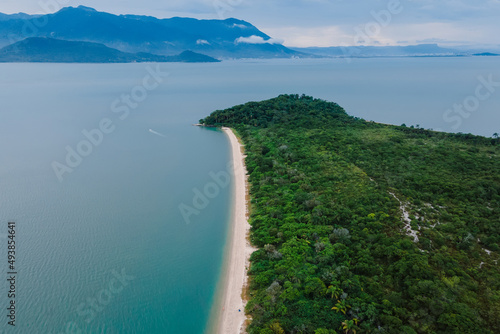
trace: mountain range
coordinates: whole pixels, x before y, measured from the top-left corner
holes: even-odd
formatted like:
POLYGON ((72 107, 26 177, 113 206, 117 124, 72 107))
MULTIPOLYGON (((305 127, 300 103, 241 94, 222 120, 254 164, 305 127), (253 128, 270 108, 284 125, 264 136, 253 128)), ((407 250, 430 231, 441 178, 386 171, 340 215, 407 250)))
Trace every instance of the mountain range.
MULTIPOLYGON (((87 7, 65 7, 54 14, 32 15, 21 13, 9 15, 0 13, 0 48, 20 42, 28 38, 45 38, 38 40, 29 40, 24 44, 17 44, 16 47, 25 50, 24 54, 13 54, 11 49, 2 50, 3 61, 8 61, 9 57, 13 59, 41 59, 50 60, 50 54, 55 55, 52 61, 72 58, 55 54, 68 47, 53 40, 94 43, 85 45, 93 50, 89 62, 94 62, 100 60, 113 61, 171 61, 176 58, 161 58, 177 56, 188 50, 195 53, 184 54, 189 60, 214 61, 209 58, 201 57, 197 54, 207 55, 216 59, 266 58, 313 58, 336 57, 361 58, 365 57, 464 56, 484 55, 485 51, 490 51, 490 55, 494 55, 492 50, 481 49, 471 50, 444 48, 436 44, 424 44, 405 46, 373 46, 321 47, 298 48, 286 47, 248 22, 232 18, 223 20, 203 20, 177 17, 162 19, 149 16, 129 15, 116 15, 100 11, 87 7), (46 56, 36 56, 28 46, 34 46, 46 56), (61 48, 52 50, 42 50, 42 45, 61 48)), ((85 61, 80 55, 74 55, 75 61, 85 61)), ((77 48, 84 48, 83 44, 73 46, 77 48)))
POLYGON ((293 50, 304 53, 308 53, 326 57, 351 57, 355 58, 372 57, 401 57, 424 56, 467 56, 471 55, 470 52, 461 51, 449 48, 445 48, 441 47, 436 44, 417 44, 419 45, 399 46, 371 46, 321 47, 297 48, 292 48, 293 50))
POLYGON ((234 58, 286 58, 306 56, 300 52, 286 48, 248 22, 236 19, 216 20, 201 20, 177 17, 166 19, 160 19, 148 16, 128 15, 116 15, 97 11, 89 7, 80 6, 76 7, 66 7, 53 14, 41 15, 30 15, 22 13, 12 15, 0 14, 0 47, 15 43, 30 37, 41 37, 72 41, 77 41, 99 43, 123 52, 134 53, 142 52, 167 56, 176 55, 184 51, 189 50, 221 59, 234 58))

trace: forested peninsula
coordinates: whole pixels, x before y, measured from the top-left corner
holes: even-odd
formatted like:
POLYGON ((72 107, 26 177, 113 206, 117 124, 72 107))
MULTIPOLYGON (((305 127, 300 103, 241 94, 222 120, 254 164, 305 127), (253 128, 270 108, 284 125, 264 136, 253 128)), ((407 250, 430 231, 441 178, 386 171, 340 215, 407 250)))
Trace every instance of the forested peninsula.
POLYGON ((251 256, 249 300, 245 311, 253 318, 247 329, 250 334, 309 333, 319 334, 336 333, 461 333, 500 334, 500 274, 497 263, 500 252, 500 145, 499 139, 463 134, 444 133, 410 127, 379 124, 348 115, 339 105, 303 95, 282 95, 271 100, 249 103, 213 113, 199 123, 211 126, 226 126, 235 129, 244 142, 251 197, 250 218, 252 243, 260 249, 251 256))

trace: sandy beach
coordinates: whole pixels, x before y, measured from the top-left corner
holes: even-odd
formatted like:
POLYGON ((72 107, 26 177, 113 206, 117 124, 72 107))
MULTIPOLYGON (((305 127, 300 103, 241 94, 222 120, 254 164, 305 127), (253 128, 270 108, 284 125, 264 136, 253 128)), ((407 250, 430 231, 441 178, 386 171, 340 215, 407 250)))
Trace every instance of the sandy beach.
POLYGON ((236 334, 245 332, 245 320, 247 319, 244 312, 244 308, 246 303, 242 298, 242 292, 247 280, 247 270, 251 253, 256 250, 248 243, 247 237, 250 227, 247 216, 248 212, 247 203, 247 180, 243 149, 237 138, 231 129, 227 128, 222 128, 229 138, 232 151, 234 176, 234 192, 235 196, 231 225, 230 238, 227 250, 229 252, 227 256, 227 263, 225 275, 225 285, 221 304, 222 308, 217 327, 217 333, 224 334, 236 334))

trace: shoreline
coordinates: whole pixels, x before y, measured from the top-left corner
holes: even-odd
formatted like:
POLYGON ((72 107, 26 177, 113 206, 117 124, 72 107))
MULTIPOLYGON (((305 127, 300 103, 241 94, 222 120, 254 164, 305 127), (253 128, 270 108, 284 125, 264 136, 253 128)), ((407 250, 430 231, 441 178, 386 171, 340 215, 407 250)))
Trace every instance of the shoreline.
POLYGON ((233 169, 233 197, 230 227, 225 252, 225 261, 220 288, 222 292, 216 305, 219 308, 216 313, 217 319, 214 324, 213 328, 217 334, 238 334, 245 333, 247 316, 244 309, 247 301, 243 299, 243 292, 247 284, 247 269, 250 265, 249 260, 250 256, 256 249, 251 246, 247 238, 249 234, 250 226, 248 222, 248 207, 247 200, 248 192, 246 168, 244 162, 244 150, 238 139, 231 129, 223 127, 222 130, 228 137, 230 141, 233 169))

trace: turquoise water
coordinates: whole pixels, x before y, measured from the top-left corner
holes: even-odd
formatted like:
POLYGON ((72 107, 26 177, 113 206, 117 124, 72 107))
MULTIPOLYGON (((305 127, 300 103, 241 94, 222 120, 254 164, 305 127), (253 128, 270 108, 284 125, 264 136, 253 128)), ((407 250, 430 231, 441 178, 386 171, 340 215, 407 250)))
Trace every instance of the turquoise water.
MULTIPOLYGON (((350 63, 340 60, 308 60, 238 61, 215 64, 162 64, 160 71, 169 73, 157 87, 142 95, 144 80, 156 66, 152 64, 112 64, 102 65, 54 64, 0 64, 0 233, 6 233, 8 220, 17 221, 17 317, 15 330, 7 326, 4 314, 0 329, 1 333, 203 333, 208 322, 221 269, 228 225, 231 187, 225 184, 214 190, 212 174, 224 171, 230 156, 228 139, 221 132, 190 126, 212 111, 248 101, 270 98, 282 93, 304 93, 337 102, 351 114, 375 121, 481 134, 489 136, 500 130, 500 86, 454 129, 443 118, 444 111, 475 93, 479 75, 500 81, 500 58, 412 58, 354 60, 350 63), (54 161, 66 165, 67 147, 86 153, 71 171, 57 177, 53 167, 54 161), (125 118, 124 103, 112 104, 132 92, 140 99, 125 118), (89 147, 81 143, 88 140, 81 131, 108 130, 92 139, 98 144, 89 147), (193 203, 196 190, 212 192, 211 198, 193 203), (193 209, 186 220, 179 208, 183 203, 193 209)), ((1 265, 0 301, 2 310, 6 308, 6 267, 1 265)), ((0 238, 0 261, 6 264, 6 238, 0 238)))
MULTIPOLYGON (((194 188, 202 189, 211 179, 209 173, 225 170, 230 152, 226 137, 221 133, 171 121, 171 116, 180 114, 170 108, 168 98, 160 91, 151 93, 150 99, 158 99, 155 105, 145 103, 137 107, 129 117, 122 121, 106 109, 116 96, 129 92, 144 75, 144 66, 110 66, 8 65, 1 70, 11 74, 3 78, 0 135, 1 140, 0 195, 2 227, 9 220, 16 220, 18 242, 17 325, 15 330, 8 328, 3 319, 0 329, 10 333, 124 333, 202 333, 207 321, 220 271, 227 226, 230 187, 221 188, 220 193, 197 215, 191 216, 187 225, 178 207, 182 202, 192 206, 194 188), (64 174, 63 182, 59 182, 51 166, 53 161, 64 163, 67 145, 75 148, 85 138, 80 131, 94 129, 105 116, 115 121, 115 130, 104 138, 72 173, 64 174), (115 277, 126 273, 123 283, 115 277), (25 76, 21 81, 18 71, 23 71, 25 76), (150 129, 164 136, 153 134, 150 129)), ((4 297, 7 286, 2 278, 2 310, 6 302, 4 297)), ((3 264, 1 278, 6 276, 3 264)), ((7 254, 2 252, 2 263, 7 254)))

